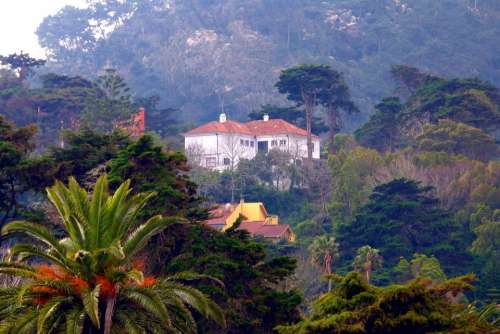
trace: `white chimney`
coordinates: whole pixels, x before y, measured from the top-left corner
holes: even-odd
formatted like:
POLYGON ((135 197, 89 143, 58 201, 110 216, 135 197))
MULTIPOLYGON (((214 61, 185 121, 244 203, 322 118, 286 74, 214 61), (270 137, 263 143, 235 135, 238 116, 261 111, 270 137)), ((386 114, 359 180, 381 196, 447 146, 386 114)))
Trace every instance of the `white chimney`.
POLYGON ((267 122, 269 119, 269 115, 268 114, 264 114, 263 117, 263 121, 267 122))
POLYGON ((219 118, 219 122, 221 123, 225 123, 227 119, 227 117, 225 113, 221 113, 219 118))

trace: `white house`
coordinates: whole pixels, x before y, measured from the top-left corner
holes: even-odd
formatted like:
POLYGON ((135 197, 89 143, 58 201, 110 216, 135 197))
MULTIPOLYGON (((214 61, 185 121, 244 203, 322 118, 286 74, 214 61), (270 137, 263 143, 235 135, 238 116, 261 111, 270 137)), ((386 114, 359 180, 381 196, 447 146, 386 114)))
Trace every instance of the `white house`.
MULTIPOLYGON (((260 152, 266 153, 273 149, 278 149, 288 152, 295 158, 307 158, 307 131, 281 119, 270 119, 267 115, 261 120, 244 123, 228 120, 225 114, 221 114, 218 122, 213 121, 184 133, 186 154, 190 160, 197 160, 193 162, 204 167, 219 170, 223 170, 236 165, 240 159, 252 159, 260 152)), ((313 159, 320 159, 320 140, 318 136, 313 135, 313 159)))

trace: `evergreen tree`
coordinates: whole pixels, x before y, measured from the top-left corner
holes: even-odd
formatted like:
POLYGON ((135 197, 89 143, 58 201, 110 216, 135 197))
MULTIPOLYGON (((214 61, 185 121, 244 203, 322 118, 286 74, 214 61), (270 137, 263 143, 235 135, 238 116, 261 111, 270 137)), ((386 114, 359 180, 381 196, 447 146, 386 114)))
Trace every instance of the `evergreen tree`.
POLYGON ((499 328, 489 323, 485 317, 481 317, 474 312, 463 312, 464 306, 453 305, 446 294, 456 296, 458 293, 472 288, 473 276, 463 276, 431 286, 424 280, 416 280, 404 285, 397 285, 379 288, 368 285, 358 273, 351 273, 338 279, 338 285, 329 293, 325 294, 314 302, 312 314, 297 324, 286 326, 278 326, 277 331, 281 334, 316 334, 320 333, 351 334, 397 334, 402 333, 409 334, 454 333, 493 334, 498 333, 499 328))
POLYGON ((306 123, 308 159, 312 159, 312 152, 313 148, 312 137, 312 122, 314 114, 314 109, 323 102, 322 98, 328 97, 328 90, 331 85, 333 72, 328 65, 300 65, 282 71, 279 80, 275 85, 281 94, 286 94, 287 99, 294 102, 299 106, 304 106, 306 123))
POLYGON ((28 193, 41 190, 45 186, 52 183, 56 170, 51 159, 43 158, 31 158, 31 154, 35 146, 35 141, 36 127, 30 126, 15 128, 12 124, 8 122, 0 115, 0 226, 13 219, 17 219, 29 214, 32 210, 24 199, 28 193))
POLYGON ((342 249, 345 249, 347 254, 354 254, 355 249, 367 243, 379 249, 388 267, 396 265, 400 256, 409 257, 418 252, 430 255, 434 255, 444 263, 447 269, 463 270, 466 258, 462 242, 454 239, 457 229, 448 213, 438 207, 438 201, 430 192, 433 187, 424 187, 415 181, 404 179, 397 179, 385 184, 375 187, 368 203, 360 208, 353 222, 349 224, 341 225, 339 229, 339 238, 342 249))
POLYGON ((19 54, 15 53, 8 56, 0 56, 0 64, 9 66, 13 70, 17 71, 19 75, 19 78, 22 82, 35 72, 33 69, 37 67, 42 66, 46 63, 46 60, 33 58, 27 53, 23 53, 22 50, 19 54))
MULTIPOLYGON (((265 243, 252 239, 246 231, 239 230, 222 233, 200 224, 178 224, 170 227, 162 234, 161 247, 155 248, 156 252, 149 260, 152 266, 159 275, 175 275, 176 272, 188 270, 209 275, 222 281, 226 287, 201 282, 197 287, 208 295, 223 309, 227 324, 226 333, 230 334, 251 333, 272 334, 275 326, 299 320, 299 306, 302 300, 300 292, 289 287, 293 281, 293 274, 296 267, 296 260, 286 256, 270 256, 265 243)), ((220 328, 204 321, 199 321, 200 333, 215 334, 220 333, 220 328)))
POLYGON ((186 158, 182 153, 163 148, 154 144, 152 136, 143 136, 120 151, 109 163, 110 184, 115 187, 129 178, 134 188, 139 192, 148 191, 155 191, 157 194, 145 209, 145 214, 175 214, 189 217, 196 220, 206 218, 207 214, 205 210, 199 208, 200 199, 196 195, 196 185, 188 177, 187 173, 189 169, 186 158))
POLYGON ((361 145, 381 151, 391 151, 397 148, 402 144, 401 139, 400 130, 398 126, 399 122, 398 118, 402 110, 403 106, 398 97, 384 98, 380 103, 375 106, 375 112, 370 117, 369 121, 363 125, 354 132, 355 138, 361 145))

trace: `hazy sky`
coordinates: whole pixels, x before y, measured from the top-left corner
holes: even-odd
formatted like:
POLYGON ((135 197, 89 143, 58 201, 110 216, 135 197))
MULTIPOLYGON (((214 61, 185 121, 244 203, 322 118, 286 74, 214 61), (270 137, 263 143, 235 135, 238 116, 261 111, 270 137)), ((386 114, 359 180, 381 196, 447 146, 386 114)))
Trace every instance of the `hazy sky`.
POLYGON ((40 48, 35 32, 38 26, 46 16, 57 13, 60 9, 66 5, 83 5, 85 0, 0 0, 0 55, 4 55, 20 51, 28 52, 39 57, 43 57, 45 52, 40 48))

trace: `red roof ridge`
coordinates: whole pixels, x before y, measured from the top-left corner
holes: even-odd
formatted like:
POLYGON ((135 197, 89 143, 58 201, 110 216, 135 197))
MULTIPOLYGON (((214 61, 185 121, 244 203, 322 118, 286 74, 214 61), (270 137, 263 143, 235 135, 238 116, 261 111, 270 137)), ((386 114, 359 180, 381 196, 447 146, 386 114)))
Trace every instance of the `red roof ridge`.
POLYGON ((252 235, 259 235, 265 237, 272 238, 276 238, 281 237, 283 233, 287 231, 291 227, 287 224, 267 224, 263 221, 243 221, 238 228, 238 230, 245 230, 252 235))
MULTIPOLYGON (((244 123, 231 120, 226 120, 225 122, 213 121, 202 125, 188 131, 183 135, 209 134, 210 133, 235 133, 255 136, 264 135, 289 134, 293 134, 305 137, 307 136, 307 131, 293 124, 282 119, 270 119, 266 121, 262 120, 255 120, 244 123)), ((312 133, 313 138, 318 139, 320 138, 312 133)))
POLYGON ((228 120, 224 122, 212 121, 195 128, 188 131, 183 135, 205 134, 212 133, 234 133, 250 135, 254 135, 252 131, 245 125, 236 121, 228 120))

